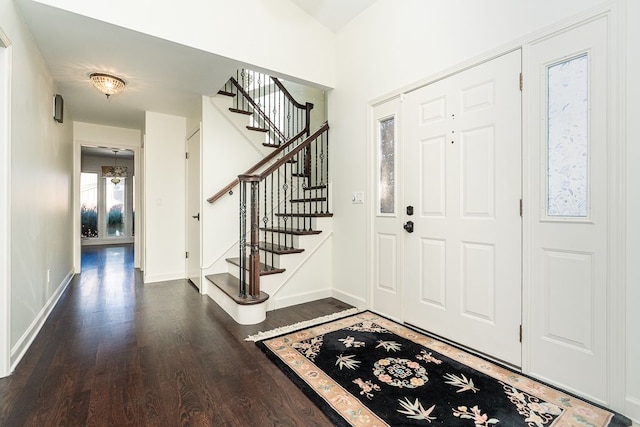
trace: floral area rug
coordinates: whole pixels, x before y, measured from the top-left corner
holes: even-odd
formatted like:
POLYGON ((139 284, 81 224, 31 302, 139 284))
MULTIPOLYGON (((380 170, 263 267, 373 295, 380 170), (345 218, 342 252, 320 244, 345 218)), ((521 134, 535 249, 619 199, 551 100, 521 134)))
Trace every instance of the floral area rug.
POLYGON ((481 427, 499 426, 511 427, 628 426, 632 423, 624 417, 557 390, 375 314, 367 311, 263 340, 256 343, 321 409, 338 426, 414 426, 481 427))

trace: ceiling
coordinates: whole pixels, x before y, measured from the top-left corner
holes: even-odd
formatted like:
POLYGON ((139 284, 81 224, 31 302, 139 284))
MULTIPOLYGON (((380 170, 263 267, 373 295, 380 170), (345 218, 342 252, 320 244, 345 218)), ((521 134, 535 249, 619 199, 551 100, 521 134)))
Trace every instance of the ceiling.
MULTIPOLYGON (((70 117, 76 121, 142 130, 144 125, 144 111, 150 111, 188 117, 193 111, 202 95, 213 95, 241 65, 227 58, 75 14, 31 0, 16 0, 35 41, 45 60, 59 92, 64 96, 65 118, 70 117), (89 84, 88 75, 95 71, 113 73, 126 81, 125 91, 108 99, 89 84)), ((334 32, 372 4, 376 0, 290 0, 334 32)))
POLYGON ((134 153, 132 150, 124 149, 115 149, 107 147, 95 147, 81 146, 81 152, 82 156, 105 157, 112 159, 118 158, 119 159, 134 159, 134 153), (117 150, 117 155, 113 153, 117 150))
POLYGON ((373 4, 377 0, 290 0, 316 19, 325 26, 334 32, 339 30, 351 20, 373 4))

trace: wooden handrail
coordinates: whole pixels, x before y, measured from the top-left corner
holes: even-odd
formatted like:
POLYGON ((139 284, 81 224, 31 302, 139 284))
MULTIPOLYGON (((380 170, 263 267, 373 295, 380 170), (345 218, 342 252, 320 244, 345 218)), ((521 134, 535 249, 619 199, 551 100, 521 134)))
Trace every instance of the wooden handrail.
MULTIPOLYGON (((280 154, 288 147, 297 140, 307 133, 307 129, 303 129, 303 130, 292 138, 290 140, 255 164, 243 174, 247 175, 251 174, 275 158, 280 154)), ((219 199, 233 189, 239 182, 238 178, 236 178, 208 199, 206 200, 210 203, 213 203, 219 199)))
POLYGON ((314 105, 311 103, 306 103, 306 105, 301 104, 295 100, 288 90, 286 88, 280 81, 279 79, 275 77, 271 77, 271 78, 280 90, 288 99, 288 100, 298 108, 303 109, 309 108, 312 109, 314 105))
POLYGON ((244 97, 263 120, 267 123, 270 128, 278 137, 281 141, 286 139, 284 135, 276 125, 272 122, 268 116, 256 103, 253 99, 240 85, 235 78, 231 77, 230 80, 232 83, 244 97))
POLYGON ((239 179, 243 181, 255 181, 258 177, 260 182, 270 175, 284 164, 290 160, 301 151, 306 148, 323 133, 329 129, 328 122, 325 122, 316 132, 307 138, 295 148, 278 160, 278 161, 261 173, 257 175, 251 175, 251 173, 239 176, 239 179))

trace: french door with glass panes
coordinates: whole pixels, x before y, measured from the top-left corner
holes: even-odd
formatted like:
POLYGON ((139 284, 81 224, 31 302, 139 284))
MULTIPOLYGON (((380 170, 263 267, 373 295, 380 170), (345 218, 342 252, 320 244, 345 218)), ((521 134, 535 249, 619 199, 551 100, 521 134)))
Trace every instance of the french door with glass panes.
POLYGON ((81 173, 81 184, 80 199, 81 211, 81 238, 86 239, 110 239, 125 238, 133 236, 133 220, 130 216, 128 189, 129 182, 124 176, 116 183, 112 182, 111 178, 101 178, 98 172, 85 171, 81 173))

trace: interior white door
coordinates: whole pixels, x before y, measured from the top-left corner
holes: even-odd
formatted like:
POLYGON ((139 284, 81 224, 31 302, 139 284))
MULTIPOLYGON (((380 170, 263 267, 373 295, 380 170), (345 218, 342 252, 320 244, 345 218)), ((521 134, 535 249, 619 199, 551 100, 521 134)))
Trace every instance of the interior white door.
POLYGON ((607 111, 608 99, 608 24, 606 16, 533 44, 529 71, 525 75, 531 98, 531 191, 525 217, 530 237, 530 316, 529 341, 531 374, 606 405, 607 401, 607 332, 609 317, 607 313, 609 255, 607 247, 608 213, 607 199, 608 169, 607 111))
POLYGON ((403 237, 401 224, 403 219, 401 192, 402 184, 400 180, 402 167, 399 153, 401 137, 400 135, 401 125, 400 115, 401 103, 398 97, 372 107, 372 142, 375 146, 376 184, 376 194, 374 218, 373 267, 372 310, 395 319, 401 319, 401 284, 403 237))
POLYGON ((200 238, 201 234, 200 219, 201 192, 200 173, 200 148, 201 144, 200 137, 200 129, 187 140, 187 169, 187 243, 187 250, 186 267, 188 279, 199 289, 201 289, 201 267, 200 263, 201 253, 201 243, 200 238))
POLYGON ((521 185, 521 94, 519 82, 521 67, 521 52, 517 50, 458 73, 408 94, 403 104, 404 138, 404 204, 414 206, 415 215, 404 217, 413 223, 415 232, 406 234, 404 256, 404 321, 483 353, 517 366, 521 365, 520 325, 521 321, 521 255, 522 225, 520 213, 521 185))

